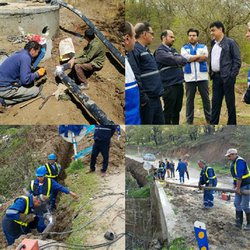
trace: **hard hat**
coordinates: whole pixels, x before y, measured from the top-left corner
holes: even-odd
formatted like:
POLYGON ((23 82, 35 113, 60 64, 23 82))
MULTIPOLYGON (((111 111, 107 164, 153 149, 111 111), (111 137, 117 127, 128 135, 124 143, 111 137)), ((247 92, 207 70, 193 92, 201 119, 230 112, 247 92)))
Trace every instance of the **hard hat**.
POLYGON ((57 158, 55 154, 53 153, 48 155, 48 160, 56 160, 57 158))
POLYGON ((228 156, 232 154, 237 154, 237 149, 231 148, 229 149, 228 149, 226 154, 224 155, 227 156, 228 156))
POLYGON ((43 164, 42 166, 39 166, 36 170, 36 175, 37 177, 41 177, 45 176, 45 175, 47 171, 46 172, 46 168, 43 164))

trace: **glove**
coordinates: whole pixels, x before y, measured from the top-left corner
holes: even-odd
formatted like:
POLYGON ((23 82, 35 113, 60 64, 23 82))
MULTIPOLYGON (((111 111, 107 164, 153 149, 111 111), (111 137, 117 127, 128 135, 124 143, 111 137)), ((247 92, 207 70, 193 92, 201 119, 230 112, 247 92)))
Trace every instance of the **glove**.
POLYGON ((45 68, 40 68, 40 69, 36 71, 40 77, 44 75, 45 75, 46 71, 45 68))
POLYGON ((21 213, 20 216, 20 220, 26 223, 29 223, 33 221, 36 215, 34 214, 28 214, 28 215, 21 213))

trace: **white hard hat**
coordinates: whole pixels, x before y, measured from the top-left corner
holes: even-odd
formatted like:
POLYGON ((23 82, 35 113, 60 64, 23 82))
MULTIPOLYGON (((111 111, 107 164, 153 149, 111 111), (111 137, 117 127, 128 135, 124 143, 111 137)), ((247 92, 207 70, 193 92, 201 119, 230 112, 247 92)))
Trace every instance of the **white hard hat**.
POLYGON ((227 156, 228 156, 232 154, 237 154, 237 149, 231 148, 229 149, 228 149, 226 154, 224 155, 227 156))

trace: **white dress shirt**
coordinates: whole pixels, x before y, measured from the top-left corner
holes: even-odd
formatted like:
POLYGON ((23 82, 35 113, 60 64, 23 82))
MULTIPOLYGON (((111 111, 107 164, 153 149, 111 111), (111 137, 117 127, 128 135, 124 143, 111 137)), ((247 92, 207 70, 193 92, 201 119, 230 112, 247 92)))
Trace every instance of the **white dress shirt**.
POLYGON ((219 42, 215 42, 215 44, 212 49, 211 56, 211 68, 213 72, 219 72, 220 70, 220 60, 222 48, 220 47, 219 42))

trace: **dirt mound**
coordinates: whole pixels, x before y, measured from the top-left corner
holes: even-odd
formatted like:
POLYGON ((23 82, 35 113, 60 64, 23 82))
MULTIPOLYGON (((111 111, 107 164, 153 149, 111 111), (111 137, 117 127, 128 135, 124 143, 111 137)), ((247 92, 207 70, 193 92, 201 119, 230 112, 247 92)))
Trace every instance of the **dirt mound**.
POLYGON ((206 225, 210 249, 215 250, 219 249, 224 250, 231 250, 240 249, 245 250, 249 248, 249 244, 250 236, 248 232, 239 230, 234 227, 235 210, 233 205, 233 201, 227 202, 220 199, 219 196, 215 196, 215 205, 213 209, 207 210, 202 210, 202 200, 203 194, 201 191, 191 190, 170 186, 172 187, 164 188, 175 212, 177 221, 175 231, 176 237, 184 237, 188 246, 197 248, 193 227, 194 222, 198 220, 204 222, 206 225))

